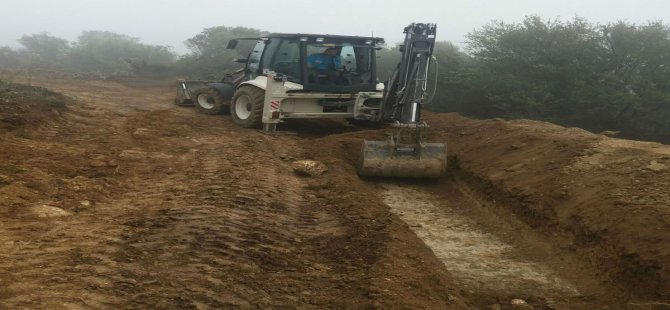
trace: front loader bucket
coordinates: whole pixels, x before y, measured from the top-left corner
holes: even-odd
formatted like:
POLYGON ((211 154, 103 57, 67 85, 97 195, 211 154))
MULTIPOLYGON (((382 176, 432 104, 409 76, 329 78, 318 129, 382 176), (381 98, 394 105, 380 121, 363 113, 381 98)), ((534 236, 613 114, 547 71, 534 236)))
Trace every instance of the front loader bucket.
POLYGON ((364 141, 361 153, 357 167, 357 171, 360 176, 364 176, 410 178, 438 178, 445 174, 447 165, 446 145, 438 143, 422 143, 420 150, 396 150, 389 142, 383 141, 364 141))

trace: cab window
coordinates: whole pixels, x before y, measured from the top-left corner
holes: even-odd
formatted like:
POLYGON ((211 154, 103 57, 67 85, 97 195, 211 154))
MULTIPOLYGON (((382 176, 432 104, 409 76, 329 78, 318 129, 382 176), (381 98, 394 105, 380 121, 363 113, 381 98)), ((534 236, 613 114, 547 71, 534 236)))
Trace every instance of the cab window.
POLYGON ((263 41, 258 41, 251 52, 248 57, 247 68, 246 73, 249 79, 254 79, 258 75, 260 63, 261 58, 265 44, 263 41))
POLYGON ((300 45, 297 40, 278 40, 279 45, 276 49, 272 58, 270 61, 269 66, 265 67, 272 71, 286 75, 289 81, 300 83, 301 81, 300 45))

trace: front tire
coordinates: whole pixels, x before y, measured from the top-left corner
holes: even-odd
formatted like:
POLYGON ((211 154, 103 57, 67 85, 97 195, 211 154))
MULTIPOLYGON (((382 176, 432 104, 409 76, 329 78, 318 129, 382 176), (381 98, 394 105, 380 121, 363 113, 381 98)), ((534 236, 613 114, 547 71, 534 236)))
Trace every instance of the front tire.
POLYGON ((202 113, 212 115, 217 114, 221 114, 225 113, 229 111, 229 104, 216 88, 208 87, 203 87, 193 92, 192 98, 194 104, 197 109, 202 113))
POLYGON ((239 126, 247 128, 259 128, 262 123, 263 108, 264 104, 265 91, 253 86, 242 86, 235 92, 230 107, 230 112, 232 120, 239 126))

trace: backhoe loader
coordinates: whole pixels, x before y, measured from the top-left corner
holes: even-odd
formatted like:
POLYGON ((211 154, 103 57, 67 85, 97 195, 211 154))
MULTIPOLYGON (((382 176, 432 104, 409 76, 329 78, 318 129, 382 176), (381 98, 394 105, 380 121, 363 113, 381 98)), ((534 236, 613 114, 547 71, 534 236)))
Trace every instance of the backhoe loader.
POLYGON ((384 46, 384 39, 377 37, 277 33, 255 38, 232 39, 226 48, 235 49, 241 40, 255 40, 256 44, 246 59, 237 59, 246 66, 220 82, 178 80, 177 104, 191 103, 206 114, 229 113, 234 122, 243 127, 274 131, 284 119, 299 118, 346 118, 352 121, 374 124, 390 123, 393 130, 387 141, 363 141, 361 154, 356 168, 359 175, 365 177, 438 178, 446 172, 446 144, 424 142, 422 133, 429 127, 421 118, 422 107, 431 100, 428 89, 430 67, 434 63, 432 55, 435 42, 436 24, 412 23, 404 29, 405 39, 400 48, 402 55, 401 60, 391 78, 385 83, 379 83, 376 72, 376 52, 384 46))

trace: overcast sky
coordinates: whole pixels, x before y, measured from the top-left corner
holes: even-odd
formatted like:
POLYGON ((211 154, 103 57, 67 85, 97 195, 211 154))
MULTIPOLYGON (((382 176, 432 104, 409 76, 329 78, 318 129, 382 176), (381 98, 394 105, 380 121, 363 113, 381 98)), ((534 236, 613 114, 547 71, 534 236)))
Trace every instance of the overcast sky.
POLYGON ((229 26, 243 26, 276 32, 303 32, 366 36, 372 34, 386 38, 387 42, 397 42, 403 40, 402 29, 412 21, 438 23, 438 39, 459 43, 464 41, 464 35, 494 19, 509 22, 518 22, 526 15, 535 14, 548 18, 570 19, 577 15, 594 22, 605 23, 618 20, 626 20, 636 23, 645 23, 651 20, 661 20, 670 23, 670 0, 462 0, 458 1, 442 0, 390 0, 380 1, 346 0, 323 1, 311 0, 285 0, 281 1, 251 0, 190 0, 0 0, 0 45, 18 46, 17 40, 21 35, 46 31, 55 36, 74 41, 82 30, 106 30, 141 38, 144 43, 172 46, 177 53, 187 52, 182 42, 200 32, 203 28, 222 25, 229 26))

